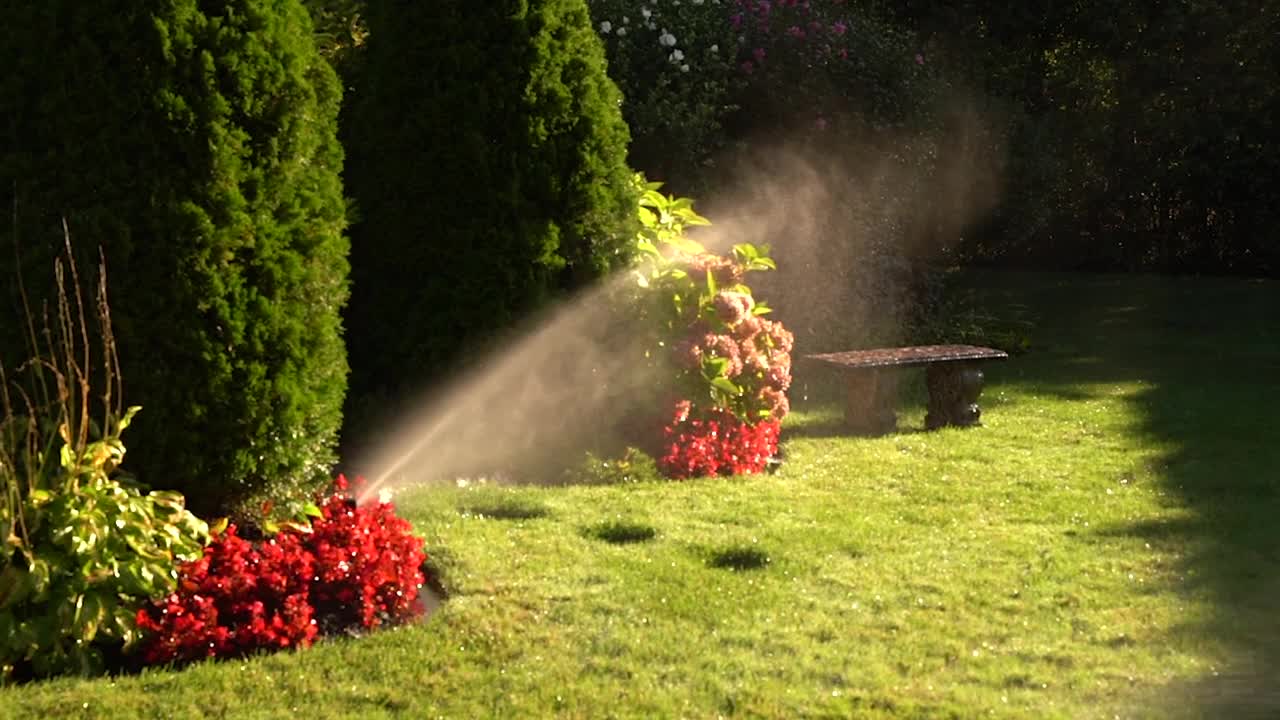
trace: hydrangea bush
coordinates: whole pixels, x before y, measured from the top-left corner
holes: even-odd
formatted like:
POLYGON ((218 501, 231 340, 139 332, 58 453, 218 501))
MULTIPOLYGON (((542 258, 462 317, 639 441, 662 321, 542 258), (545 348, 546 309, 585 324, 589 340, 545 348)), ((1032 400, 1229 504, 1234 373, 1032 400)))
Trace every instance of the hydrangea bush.
POLYGON ((659 183, 645 184, 640 203, 642 229, 636 246, 643 259, 634 272, 640 289, 639 312, 650 332, 648 360, 658 366, 658 377, 670 378, 663 405, 659 410, 664 424, 658 457, 660 470, 672 477, 760 472, 777 450, 778 424, 790 409, 786 394, 791 382, 792 334, 780 324, 763 317, 771 310, 765 303, 756 301, 744 280, 746 273, 776 268, 767 248, 743 243, 734 246, 730 255, 717 255, 684 235, 686 227, 710 224, 693 211, 691 200, 661 195, 659 183))

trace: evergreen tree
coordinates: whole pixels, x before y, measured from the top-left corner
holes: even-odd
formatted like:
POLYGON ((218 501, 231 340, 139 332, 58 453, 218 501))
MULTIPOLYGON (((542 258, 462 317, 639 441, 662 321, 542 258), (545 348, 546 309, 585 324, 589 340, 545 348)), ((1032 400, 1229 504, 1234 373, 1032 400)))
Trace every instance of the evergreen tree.
MULTIPOLYGON (((326 476, 333 460, 347 373, 339 316, 347 296, 345 209, 340 179, 342 153, 335 134, 341 86, 315 48, 309 18, 298 0, 144 0, 123 4, 46 0, 11 4, 0 37, 0 198, 16 219, 0 228, 3 257, 19 257, 26 287, 34 305, 48 299, 52 260, 61 244, 64 217, 83 269, 96 266, 99 246, 105 254, 126 402, 144 406, 128 433, 128 467, 149 485, 182 490, 198 512, 223 512, 311 489, 326 476)), ((26 354, 19 327, 22 311, 10 262, 3 266, 4 307, 0 309, 0 355, 10 368, 26 354)))
POLYGON ((467 348, 476 346, 559 292, 581 286, 618 264, 631 232, 635 201, 625 158, 628 133, 620 113, 620 94, 606 75, 603 48, 591 25, 584 0, 493 0, 489 2, 382 0, 369 3, 367 57, 344 127, 349 154, 347 179, 360 218, 352 236, 353 294, 349 317, 353 393, 395 392, 434 379, 467 348))

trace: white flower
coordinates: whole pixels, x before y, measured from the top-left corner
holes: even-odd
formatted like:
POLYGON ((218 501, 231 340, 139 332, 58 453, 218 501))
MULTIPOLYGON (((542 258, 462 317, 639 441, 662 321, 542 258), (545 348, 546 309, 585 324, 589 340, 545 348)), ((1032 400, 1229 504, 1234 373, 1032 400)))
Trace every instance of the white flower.
POLYGON ((710 47, 710 51, 713 53, 718 53, 719 49, 718 44, 714 44, 710 47))
POLYGON ((684 54, 681 50, 677 49, 670 54, 670 58, 671 62, 675 63, 680 61, 684 59, 684 54))
POLYGON ((600 31, 605 34, 609 34, 612 29, 612 25, 609 21, 605 20, 600 23, 600 31))
POLYGON ((704 0, 692 0, 692 4, 696 6, 699 5, 703 4, 704 0))
POLYGON ((626 35, 628 30, 624 27, 620 27, 617 31, 617 36, 622 37, 626 35))
POLYGON ((678 39, 664 28, 659 37, 660 44, 669 47, 674 47, 678 39))
POLYGON ((645 7, 641 7, 641 14, 644 19, 648 20, 651 15, 651 11, 645 7))
POLYGON ((690 68, 691 67, 687 64, 683 64, 680 68, 682 72, 689 72, 690 68))
POLYGON ((622 20, 624 24, 629 24, 629 17, 627 16, 623 16, 622 20))
POLYGON ((392 500, 392 492, 388 489, 383 489, 379 490, 378 496, 378 500, 379 504, 389 504, 392 500))

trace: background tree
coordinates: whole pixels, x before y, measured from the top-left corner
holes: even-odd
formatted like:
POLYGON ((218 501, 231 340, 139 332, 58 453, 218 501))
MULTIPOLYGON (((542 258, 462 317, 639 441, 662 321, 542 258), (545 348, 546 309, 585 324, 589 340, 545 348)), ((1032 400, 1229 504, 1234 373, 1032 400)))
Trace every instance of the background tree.
POLYGON ((1035 2, 1014 7, 972 0, 950 3, 885 3, 888 12, 928 37, 940 62, 952 67, 956 78, 987 94, 1011 101, 1014 111, 1005 118, 1011 161, 1007 186, 1011 190, 988 227, 970 235, 967 260, 1072 268, 1261 274, 1280 274, 1280 246, 1269 238, 1280 213, 1280 152, 1271 141, 1280 111, 1280 93, 1271 80, 1280 69, 1280 3, 1229 3, 1212 0, 1182 0, 1170 3, 1035 2))
POLYGON ((628 134, 620 114, 618 90, 605 74, 604 56, 582 0, 499 0, 479 4, 462 0, 423 2, 384 0, 366 8, 370 34, 360 83, 344 124, 349 155, 348 178, 360 218, 353 230, 353 297, 348 317, 354 389, 370 407, 387 395, 435 379, 467 349, 485 341, 561 291, 581 286, 618 264, 632 232, 635 202, 625 157, 628 134))
MULTIPOLYGON (((0 116, 0 195, 14 220, 0 231, 5 258, 19 257, 29 295, 35 307, 52 296, 45 280, 60 244, 64 217, 83 267, 94 267, 99 246, 105 251, 126 398, 144 408, 130 431, 129 467, 150 485, 181 490, 199 513, 242 511, 267 497, 289 497, 323 482, 333 461, 347 372, 339 316, 347 295, 347 247, 336 126, 340 89, 332 70, 316 51, 309 17, 297 0, 144 0, 123 8, 65 0, 16 4, 0 34, 0 116)), ((6 261, 0 335, 5 363, 19 362, 21 310, 13 264, 6 261)))

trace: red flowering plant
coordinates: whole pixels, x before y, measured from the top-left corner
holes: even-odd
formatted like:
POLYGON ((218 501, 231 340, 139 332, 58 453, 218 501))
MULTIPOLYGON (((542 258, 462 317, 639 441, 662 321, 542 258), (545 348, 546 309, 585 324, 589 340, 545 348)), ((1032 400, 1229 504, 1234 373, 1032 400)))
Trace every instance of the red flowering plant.
POLYGON ((314 569, 313 559, 295 532, 283 531, 257 547, 236 535, 236 526, 230 525, 212 535, 201 559, 180 568, 178 589, 163 600, 149 604, 137 612, 137 625, 146 635, 140 653, 147 664, 239 655, 263 648, 307 647, 318 633, 308 596, 314 569))
POLYGON ((671 381, 667 406, 661 410, 665 423, 658 466, 671 477, 762 471, 776 451, 779 421, 790 411, 785 392, 790 384, 792 336, 780 323, 767 320, 768 306, 755 300, 743 277, 749 272, 776 268, 766 246, 735 244, 731 256, 716 255, 684 235, 685 227, 710 224, 692 210, 691 200, 661 195, 659 182, 644 184, 640 210, 642 229, 636 246, 643 259, 634 272, 643 294, 640 312, 652 331, 648 356, 671 381))
POLYGON ((413 535, 409 522, 396 515, 394 505, 386 497, 374 503, 359 506, 344 494, 348 487, 345 477, 340 475, 335 482, 336 490, 320 506, 322 516, 313 522, 311 533, 305 536, 305 545, 315 558, 316 571, 310 598, 326 631, 359 627, 371 630, 383 624, 403 622, 415 616, 417 596, 425 581, 421 568, 426 559, 422 540, 413 535))
POLYGON ((256 544, 238 536, 234 524, 215 529, 202 557, 180 568, 177 591, 137 611, 136 624, 145 634, 140 656, 147 664, 244 655, 259 650, 309 646, 319 634, 359 628, 368 629, 413 618, 417 611, 416 599, 425 579, 420 568, 426 559, 421 540, 413 535, 409 523, 397 515, 389 500, 359 506, 347 495, 348 481, 339 475, 333 491, 318 506, 319 513, 310 526, 290 522, 270 538, 256 544))

